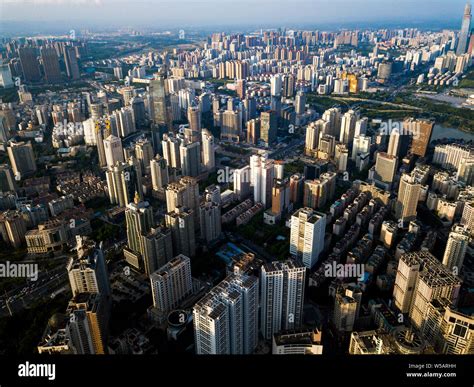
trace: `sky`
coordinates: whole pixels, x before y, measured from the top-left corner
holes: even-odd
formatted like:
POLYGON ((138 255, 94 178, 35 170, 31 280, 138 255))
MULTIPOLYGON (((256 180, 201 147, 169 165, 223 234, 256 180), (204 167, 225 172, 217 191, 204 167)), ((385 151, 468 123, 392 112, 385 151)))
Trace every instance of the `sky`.
POLYGON ((460 0, 234 0, 8 0, 0 0, 0 22, 14 22, 18 28, 19 23, 32 24, 32 22, 44 27, 46 23, 52 28, 75 27, 79 24, 85 27, 98 26, 106 27, 111 26, 182 28, 193 26, 270 26, 333 25, 337 27, 359 24, 362 29, 365 22, 382 26, 386 23, 414 26, 421 25, 428 25, 432 28, 456 27, 460 22, 466 0, 460 0))

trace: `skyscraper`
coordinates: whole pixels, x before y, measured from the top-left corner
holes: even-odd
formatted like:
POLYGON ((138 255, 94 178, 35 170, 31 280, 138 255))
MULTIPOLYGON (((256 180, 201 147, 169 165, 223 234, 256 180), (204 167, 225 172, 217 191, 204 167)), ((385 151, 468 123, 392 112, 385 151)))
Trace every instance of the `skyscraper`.
POLYGON ((465 7, 459 37, 458 45, 456 51, 456 55, 460 56, 466 53, 468 46, 469 37, 471 30, 471 21, 472 17, 471 10, 471 5, 469 1, 465 7))
POLYGON ((165 218, 166 226, 170 228, 171 230, 173 246, 173 250, 175 254, 183 254, 189 257, 194 257, 196 248, 195 241, 195 221, 193 215, 193 211, 184 207, 178 206, 173 211, 166 213, 165 218))
POLYGON ((180 148, 180 144, 182 140, 176 137, 171 134, 164 134, 163 137, 162 146, 163 152, 163 156, 167 162, 168 166, 172 168, 181 168, 180 148))
POLYGON ((13 173, 11 168, 10 165, 6 164, 0 164, 0 191, 5 192, 11 191, 15 191, 16 187, 16 186, 13 173))
POLYGON ((403 254, 400 259, 396 276, 393 296, 395 305, 402 313, 409 313, 410 320, 415 328, 420 329, 424 322, 426 309, 431 301, 438 298, 446 298, 455 304, 457 301, 461 284, 460 279, 453 275, 450 270, 439 262, 433 255, 426 251, 421 251, 412 253, 403 254))
POLYGON ((9 88, 14 86, 14 83, 12 78, 12 74, 9 65, 6 63, 2 63, 0 60, 0 86, 5 88, 9 88))
POLYGON ((212 242, 219 238, 221 234, 221 209, 219 203, 207 202, 203 202, 200 206, 200 224, 201 238, 208 243, 212 242))
POLYGON ((260 138, 267 146, 271 146, 276 142, 277 138, 278 122, 278 118, 275 111, 268 111, 266 112, 262 112, 260 116, 260 138))
POLYGON ((317 150, 318 152, 320 138, 322 134, 326 132, 329 124, 323 120, 319 120, 309 124, 306 129, 305 146, 305 155, 314 157, 317 156, 317 150))
POLYGON ((150 166, 152 181, 152 187, 154 191, 160 190, 166 186, 169 182, 169 176, 168 167, 167 163, 165 159, 159 155, 158 155, 150 161, 150 166))
POLYGON ((37 82, 41 79, 39 64, 37 58, 36 48, 32 47, 22 47, 18 49, 21 66, 23 73, 24 81, 28 83, 31 82, 37 82))
POLYGON ((192 143, 187 144, 181 143, 180 148, 180 160, 182 171, 183 176, 187 176, 196 177, 200 175, 201 169, 201 147, 199 142, 192 143))
POLYGON ((426 340, 432 344, 436 352, 441 354, 460 355, 474 354, 474 316, 460 312, 454 309, 450 300, 442 299, 432 300, 428 305, 426 310, 424 323, 421 329, 421 333, 426 340))
POLYGON ((355 129, 356 123, 358 119, 358 115, 352 110, 350 110, 344 114, 341 121, 341 128, 339 141, 342 143, 347 145, 353 141, 355 133, 355 129))
MULTIPOLYGON (((166 197, 167 211, 170 212, 174 211, 176 207, 182 206, 198 212, 199 204, 199 186, 197 180, 194 178, 185 176, 181 178, 178 182, 169 183, 166 189, 166 197)), ((200 216, 195 216, 195 219, 198 220, 200 216)))
POLYGON ((456 269, 459 274, 463 265, 464 260, 470 240, 470 230, 466 226, 454 225, 449 235, 447 244, 443 258, 443 264, 451 270, 456 269))
POLYGON ((37 170, 33 148, 30 142, 16 142, 10 141, 8 145, 7 150, 10 162, 12 166, 13 172, 17 179, 21 179, 25 176, 33 173, 37 170))
POLYGON ((98 248, 95 242, 84 237, 76 236, 77 245, 76 246, 77 256, 71 258, 67 266, 67 270, 71 289, 74 296, 83 293, 99 293, 106 298, 110 295, 110 286, 107 268, 103 252, 100 246, 98 248))
POLYGON ((310 269, 315 265, 318 260, 320 254, 324 248, 326 221, 326 215, 314 211, 310 208, 304 208, 297 211, 292 215, 291 220, 290 249, 291 254, 301 260, 305 266, 310 269))
POLYGON ((64 62, 66 66, 66 71, 68 78, 72 80, 76 80, 80 78, 80 73, 79 66, 76 54, 76 50, 75 47, 64 45, 63 50, 64 62))
POLYGON ((210 172, 215 169, 215 157, 214 138, 210 131, 203 129, 201 133, 202 139, 202 162, 203 166, 206 170, 210 172))
MULTIPOLYGON (((409 119, 404 121, 403 125, 404 127, 404 132, 412 137, 411 152, 413 154, 421 157, 425 157, 430 142, 432 133, 434 126, 434 121, 415 119, 409 119)), ((403 153, 400 157, 404 156, 403 153)))
POLYGON ((67 327, 68 336, 70 337, 72 345, 76 354, 87 355, 98 355, 107 353, 107 328, 109 316, 108 306, 102 294, 92 293, 81 293, 76 295, 69 303, 66 312, 69 319, 67 327))
POLYGON ((166 74, 162 74, 156 76, 150 83, 149 89, 153 104, 153 111, 154 123, 166 127, 170 132, 172 129, 171 104, 168 91, 166 87, 166 74))
POLYGON ((178 307, 185 298, 192 294, 191 261, 187 256, 180 254, 158 269, 154 272, 150 274, 150 279, 154 306, 160 313, 166 313, 178 307))
POLYGON ((262 266, 260 279, 261 285, 260 314, 260 327, 263 337, 268 340, 272 339, 274 333, 278 333, 282 330, 299 329, 302 323, 306 268, 299 261, 288 260, 283 262, 277 262, 267 263, 262 266))
POLYGON ((400 180, 400 182, 397 200, 395 207, 395 215, 398 219, 403 221, 404 223, 412 220, 416 219, 417 209, 418 202, 421 191, 421 185, 417 183, 416 179, 412 176, 408 174, 403 174, 400 180))
POLYGON ((241 201, 246 198, 250 195, 250 167, 248 165, 242 168, 234 170, 232 177, 233 181, 233 190, 240 202, 241 201))
POLYGON ((374 176, 375 184, 378 188, 381 188, 385 190, 389 190, 393 182, 396 172, 398 164, 398 158, 390 155, 386 153, 377 153, 374 176))
POLYGON ((143 198, 143 190, 141 180, 141 174, 138 162, 134 158, 130 158, 127 163, 121 163, 119 162, 111 168, 106 171, 106 175, 109 197, 111 203, 124 207, 131 202, 137 193, 140 198, 143 198))
POLYGON ((262 156, 258 155, 254 155, 250 157, 250 182, 253 187, 254 199, 255 203, 262 203, 265 209, 271 206, 271 200, 274 172, 274 160, 267 159, 266 155, 262 156))
POLYGON ((124 161, 124 154, 122 146, 122 142, 120 138, 115 136, 111 135, 104 140, 104 149, 107 165, 110 169, 118 163, 116 162, 123 163, 124 161))
POLYGON ((196 142, 200 141, 201 127, 201 112, 199 107, 195 106, 189 106, 187 112, 189 127, 185 129, 185 138, 190 142, 196 142))
MULTIPOLYGON (((153 210, 147 201, 141 201, 138 195, 135 196, 134 202, 128 203, 125 213, 127 232, 128 249, 139 254, 143 253, 142 236, 148 233, 152 226, 154 226, 153 210)), ((142 267, 141 262, 128 262, 138 268, 142 267)))
POLYGON ((60 83, 62 80, 59 62, 58 56, 56 50, 52 47, 42 47, 40 50, 41 58, 43 66, 45 77, 47 83, 60 83))
POLYGON ((231 274, 215 287, 193 307, 193 318, 195 338, 196 354, 200 355, 221 354, 252 354, 258 343, 258 278, 243 274, 231 274))

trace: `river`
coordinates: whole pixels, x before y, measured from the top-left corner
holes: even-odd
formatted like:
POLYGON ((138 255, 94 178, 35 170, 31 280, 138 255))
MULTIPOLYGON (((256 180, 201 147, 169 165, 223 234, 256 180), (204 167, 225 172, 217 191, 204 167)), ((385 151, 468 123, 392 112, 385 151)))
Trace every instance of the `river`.
POLYGON ((462 131, 458 129, 444 127, 440 125, 435 125, 434 129, 432 134, 431 141, 438 140, 444 138, 460 139, 468 141, 470 140, 474 141, 474 134, 462 131))

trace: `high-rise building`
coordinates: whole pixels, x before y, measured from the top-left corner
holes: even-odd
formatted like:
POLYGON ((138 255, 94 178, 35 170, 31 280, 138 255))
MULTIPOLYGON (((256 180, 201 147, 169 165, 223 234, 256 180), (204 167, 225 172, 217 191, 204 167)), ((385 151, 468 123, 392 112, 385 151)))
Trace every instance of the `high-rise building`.
POLYGON ((267 111, 261 113, 260 118, 260 139, 264 142, 266 146, 271 146, 276 142, 277 138, 278 122, 278 118, 275 111, 267 111))
POLYGON ((41 78, 39 64, 37 57, 36 48, 32 47, 21 47, 18 51, 22 70, 23 74, 24 81, 28 83, 31 82, 38 82, 41 78))
POLYGON ((152 144, 149 140, 145 138, 140 138, 135 144, 135 155, 137 159, 141 166, 141 170, 143 174, 148 174, 150 166, 150 163, 154 156, 154 153, 152 144))
POLYGON ((457 172, 456 176, 458 180, 464 183, 468 186, 470 186, 474 185, 474 157, 469 157, 467 158, 463 158, 460 162, 457 172))
POLYGON ((342 143, 347 145, 353 141, 355 133, 355 129, 356 123, 359 117, 353 110, 350 110, 344 114, 341 121, 341 128, 339 140, 342 143))
POLYGON ((261 123, 260 118, 254 118, 252 119, 247 121, 247 142, 250 144, 257 144, 257 143, 260 138, 260 131, 261 123))
POLYGON ((214 138, 210 131, 203 129, 201 133, 202 139, 202 162, 203 166, 206 170, 210 172, 215 169, 215 155, 214 138))
POLYGON ((268 159, 266 156, 254 155, 250 157, 250 178, 251 186, 253 186, 254 199, 255 203, 262 203, 265 209, 270 207, 274 174, 274 160, 268 159))
POLYGON ((107 335, 109 315, 109 310, 107 302, 102 294, 92 293, 81 293, 75 295, 68 305, 66 314, 69 318, 67 326, 67 334, 70 338, 72 346, 76 354, 87 355, 94 355, 105 354, 107 351, 107 335))
POLYGON ((379 188, 381 188, 385 190, 389 190, 392 185, 397 170, 398 162, 398 158, 390 155, 386 153, 380 152, 377 156, 375 167, 374 177, 375 185, 379 188))
POLYGON ((457 272, 460 273, 463 265, 464 260, 470 240, 470 230, 466 226, 454 225, 449 235, 447 244, 443 258, 443 264, 451 270, 457 269, 457 272))
POLYGON ((421 186, 414 177, 408 174, 403 174, 400 180, 400 182, 397 200, 395 207, 395 214, 396 218, 403 221, 404 223, 416 219, 418 201, 420 196, 421 190, 421 186))
POLYGON ((250 195, 250 175, 251 173, 250 166, 246 166, 239 169, 234 170, 232 177, 233 181, 233 190, 237 197, 240 202, 250 195))
POLYGON ((76 54, 76 50, 75 47, 64 45, 63 50, 64 62, 66 66, 66 71, 68 78, 72 80, 76 80, 80 78, 80 73, 78 61, 76 54))
POLYGON ((122 146, 122 142, 120 138, 112 135, 111 135, 103 141, 104 145, 104 149, 107 165, 109 168, 113 168, 117 163, 117 162, 122 163, 124 162, 124 154, 122 146))
POLYGON ((466 226, 470 230, 471 236, 474 236, 474 201, 470 200, 472 201, 469 201, 465 202, 463 211, 461 219, 461 224, 466 226))
POLYGON ((277 75, 273 75, 270 80, 271 90, 271 96, 277 96, 275 97, 281 96, 282 86, 282 78, 280 74, 275 74, 277 75))
POLYGON ((290 189, 289 180, 281 178, 276 178, 273 185, 272 190, 272 203, 271 212, 279 219, 282 214, 286 212, 289 206, 290 200, 290 189))
POLYGON ((295 99, 295 112, 297 115, 301 115, 305 113, 306 101, 306 97, 304 93, 300 92, 298 92, 295 99))
POLYGON ((191 272, 191 261, 187 256, 180 254, 158 269, 150 274, 150 279, 154 306, 160 313, 167 313, 174 309, 176 309, 185 298, 191 295, 193 290, 191 272))
POLYGON ((181 140, 171 134, 164 134, 163 137, 162 146, 163 152, 163 156, 167 162, 168 166, 172 168, 181 168, 180 147, 181 140))
POLYGON ((298 261, 292 260, 288 260, 283 262, 277 262, 267 263, 262 266, 260 279, 261 287, 260 312, 260 329, 264 338, 268 340, 272 339, 273 335, 283 330, 292 330, 300 328, 302 323, 305 286, 306 267, 298 261))
POLYGON ((347 332, 351 332, 353 329, 356 317, 357 301, 351 297, 345 295, 337 293, 335 299, 333 320, 335 326, 338 331, 347 332))
POLYGON ((456 55, 460 56, 466 53, 468 46, 469 37, 471 32, 471 21, 472 17, 471 10, 471 5, 469 1, 465 7, 462 22, 458 43, 456 51, 456 55))
POLYGON ((432 132, 434 127, 434 122, 426 120, 414 119, 409 119, 404 121, 403 125, 404 127, 404 132, 409 134, 412 138, 411 151, 412 154, 425 158, 428 147, 429 143, 430 144, 432 132))
POLYGON ((209 202, 202 202, 199 209, 200 213, 200 224, 201 238, 208 243, 212 242, 219 238, 221 234, 221 209, 219 203, 209 202))
POLYGON ((215 287, 194 306, 193 314, 196 354, 200 355, 223 354, 252 354, 258 343, 258 278, 243 274, 231 274, 215 287))
POLYGON ((454 309, 450 300, 441 298, 432 300, 427 306, 424 317, 424 323, 421 329, 421 332, 424 338, 433 345, 435 351, 440 354, 457 355, 470 355, 474 354, 474 317, 472 314, 462 313, 454 309))
POLYGON ((304 188, 304 176, 301 176, 303 175, 297 173, 297 174, 292 175, 290 178, 290 202, 296 205, 297 205, 303 202, 304 188))
POLYGON ((27 225, 25 220, 21 213, 17 211, 6 211, 0 214, 0 234, 3 240, 6 244, 15 248, 20 248, 25 241, 25 237, 26 233, 27 225))
POLYGON ((355 136, 352 145, 352 152, 351 159, 356 162, 358 156, 362 154, 365 154, 370 152, 371 140, 371 138, 364 135, 364 134, 360 134, 362 135, 355 136))
POLYGON ((196 142, 200 141, 201 129, 201 112, 199 107, 193 106, 189 106, 187 112, 189 127, 185 129, 185 135, 186 139, 190 142, 196 142))
POLYGON ((16 190, 16 186, 14 176, 11 168, 10 165, 6 164, 0 164, 0 191, 3 192, 14 191, 16 190))
MULTIPOLYGON (((148 233, 151 228, 155 225, 153 214, 153 210, 147 201, 140 201, 139 195, 136 195, 134 200, 135 201, 127 204, 125 213, 127 232, 128 249, 140 255, 143 251, 142 236, 148 233)), ((129 263, 138 268, 143 266, 141 262, 137 262, 130 258, 129 263)))
POLYGON ((10 88, 14 86, 14 84, 11 71, 9 65, 6 63, 2 63, 0 60, 0 86, 6 88, 10 88))
POLYGON ((192 210, 178 206, 172 212, 168 212, 165 217, 166 226, 171 229, 174 254, 183 254, 189 257, 194 257, 196 248, 195 243, 195 222, 192 210))
MULTIPOLYGON (((171 230, 166 228, 156 227, 157 228, 152 227, 148 232, 140 236, 141 240, 140 246, 141 250, 141 255, 143 262, 143 266, 144 270, 147 275, 155 271, 173 258, 173 254, 171 230)), ((134 256, 133 254, 129 254, 129 256, 134 256)))
POLYGON ((7 150, 10 162, 16 179, 21 179, 25 176, 32 174, 37 170, 35 158, 32 145, 30 142, 16 142, 10 141, 8 145, 7 150))
MULTIPOLYGON (((167 211, 170 212, 174 211, 176 207, 182 206, 191 209, 191 210, 199 212, 199 188, 198 181, 194 178, 185 176, 181 178, 178 182, 169 183, 166 189, 166 197, 167 211)), ((195 215, 196 222, 200 217, 195 215)))
POLYGON ((169 93, 166 86, 166 74, 157 75, 150 83, 149 91, 152 98, 153 108, 153 113, 154 123, 166 127, 170 132, 172 129, 172 124, 171 103, 169 93))
POLYGON ((339 138, 341 129, 341 110, 338 108, 333 108, 326 110, 323 114, 322 119, 327 122, 329 123, 329 125, 327 129, 328 131, 323 134, 328 134, 333 136, 337 138, 339 138))
POLYGON ((222 113, 221 138, 221 140, 235 142, 239 142, 241 138, 242 134, 242 113, 240 110, 236 111, 232 110, 227 110, 222 113))
POLYGON ((292 215, 291 220, 290 249, 290 253, 301 260, 306 267, 310 269, 317 263, 319 256, 323 250, 324 246, 326 223, 326 215, 321 213, 316 212, 310 208, 304 208, 297 211, 292 215))
POLYGON ((201 170, 201 147, 199 142, 184 144, 183 142, 180 146, 180 161, 183 175, 186 176, 196 177, 200 174, 201 170))
POLYGON ((328 122, 323 120, 319 120, 309 124, 306 129, 305 146, 305 154, 312 157, 316 156, 319 147, 319 143, 321 135, 327 131, 328 122))
POLYGON ((71 289, 74 296, 83 293, 100 293, 104 298, 110 296, 110 286, 107 268, 103 252, 100 246, 96 246, 95 242, 84 237, 76 236, 77 245, 76 247, 77 257, 72 257, 67 266, 67 270, 71 289))
POLYGON ((166 187, 169 182, 169 174, 167 162, 164 158, 158 155, 150 161, 150 166, 152 181, 152 187, 155 192, 166 187))
POLYGON ((455 304, 457 301, 461 284, 460 279, 452 274, 450 270, 439 262, 433 255, 426 251, 421 251, 412 253, 403 254, 400 259, 396 276, 393 296, 395 305, 402 313, 409 313, 410 320, 416 329, 420 329, 424 322, 426 309, 432 300, 440 298, 446 298, 455 304))
POLYGON ((124 207, 133 200, 137 193, 140 198, 143 198, 143 189, 142 187, 140 165, 135 158, 131 157, 128 162, 124 163, 119 162, 111 168, 106 171, 106 175, 109 197, 111 203, 124 207))
POLYGON ((45 77, 47 83, 60 83, 62 80, 59 62, 57 51, 52 47, 42 47, 40 50, 41 58, 43 66, 45 77))
POLYGON ((442 144, 435 147, 433 158, 433 163, 441 165, 445 169, 453 169, 457 170, 460 165, 462 160, 472 157, 474 153, 470 148, 471 147, 455 144, 442 144))

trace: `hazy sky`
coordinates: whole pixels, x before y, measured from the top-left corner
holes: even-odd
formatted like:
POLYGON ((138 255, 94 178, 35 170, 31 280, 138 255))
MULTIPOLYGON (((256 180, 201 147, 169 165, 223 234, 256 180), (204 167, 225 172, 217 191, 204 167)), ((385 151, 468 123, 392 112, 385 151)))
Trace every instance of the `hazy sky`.
POLYGON ((314 25, 325 24, 343 25, 348 23, 361 22, 383 23, 385 21, 405 23, 432 22, 456 23, 462 16, 465 0, 293 0, 289 1, 279 0, 127 0, 0 0, 0 16, 2 21, 30 22, 31 21, 64 24, 83 23, 88 26, 100 23, 105 27, 110 25, 151 26, 173 26, 178 28, 190 25, 198 26, 227 25, 258 25, 288 26, 300 24, 314 25))

